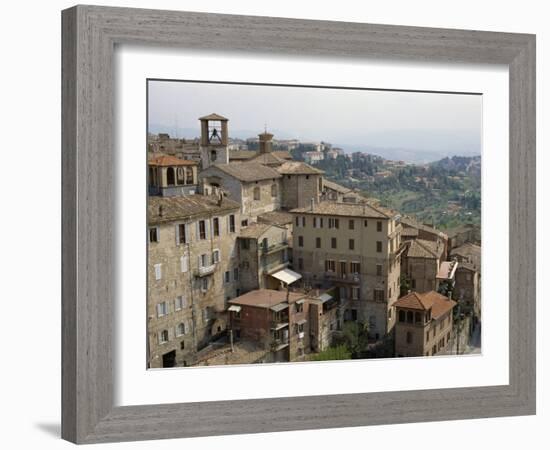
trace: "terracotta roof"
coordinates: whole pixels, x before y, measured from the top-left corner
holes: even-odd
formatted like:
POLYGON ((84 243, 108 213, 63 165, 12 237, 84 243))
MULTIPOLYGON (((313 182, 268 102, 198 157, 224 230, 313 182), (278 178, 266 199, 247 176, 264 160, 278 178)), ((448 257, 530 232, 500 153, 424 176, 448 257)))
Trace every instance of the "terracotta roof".
POLYGON ((323 186, 328 188, 329 189, 345 194, 352 192, 352 189, 343 186, 327 179, 323 179, 323 186))
MULTIPOLYGON (((281 176, 277 170, 259 163, 251 162, 234 162, 236 163, 222 164, 217 164, 212 166, 241 181, 250 182, 268 179, 280 178, 281 176)), ((203 173, 207 172, 210 169, 206 169, 203 173)))
POLYGON ((386 219, 390 217, 368 203, 359 204, 355 203, 348 203, 324 201, 314 205, 313 210, 310 206, 291 210, 292 213, 311 214, 315 214, 335 216, 359 217, 364 218, 382 218, 386 219))
POLYGON ((290 152, 286 150, 275 150, 271 153, 280 158, 284 160, 292 160, 293 158, 290 152))
POLYGON ((250 150, 233 150, 229 151, 229 160, 248 160, 254 157, 257 153, 256 151, 250 150))
POLYGON ((418 229, 410 227, 404 227, 402 231, 401 236, 403 239, 411 237, 417 237, 419 233, 418 229))
POLYGON ((413 228, 438 236, 442 237, 443 239, 447 239, 448 237, 446 234, 432 227, 421 223, 412 218, 404 216, 400 220, 402 224, 406 227, 413 228))
POLYGON ((285 225, 293 222, 293 218, 292 214, 284 211, 274 211, 270 212, 264 213, 256 217, 259 222, 272 224, 279 225, 285 225))
POLYGON ((210 114, 199 118, 199 120, 211 120, 224 121, 228 121, 228 119, 216 113, 212 113, 210 114))
POLYGON ((408 247, 406 255, 407 257, 422 258, 440 258, 444 250, 443 244, 439 244, 436 242, 419 239, 408 241, 408 247))
POLYGON ((185 160, 169 155, 161 155, 159 156, 154 156, 149 159, 148 165, 153 166, 183 166, 195 165, 199 164, 195 161, 185 160))
POLYGON ((285 161, 282 159, 274 155, 270 152, 266 153, 259 153, 255 156, 254 156, 248 161, 253 162, 260 163, 266 165, 274 165, 278 166, 282 165, 285 161))
MULTIPOLYGON (((287 301, 287 291, 283 290, 282 291, 267 289, 260 289, 251 291, 236 298, 229 301, 230 305, 231 304, 260 307, 261 308, 269 308, 280 303, 283 303, 287 301)), ((307 296, 305 294, 290 292, 288 300, 292 303, 307 296)))
POLYGON ((323 171, 316 169, 309 165, 303 162, 299 161, 285 161, 281 166, 276 169, 280 172, 279 173, 287 175, 298 174, 304 174, 308 175, 315 174, 320 174, 324 173, 323 171))
POLYGON ((393 304, 397 307, 425 311, 431 309, 431 315, 434 320, 438 318, 453 308, 456 304, 456 302, 434 291, 423 293, 412 292, 402 297, 393 304))
POLYGON ((451 255, 472 256, 479 258, 481 257, 481 247, 478 245, 470 243, 466 243, 462 245, 451 250, 450 253, 451 255))
POLYGON ((263 223, 252 223, 246 227, 241 229, 239 237, 244 238, 257 239, 267 231, 272 225, 263 223))
POLYGON ((152 196, 148 197, 147 214, 147 219, 149 224, 157 224, 180 220, 203 215, 213 215, 226 212, 240 209, 240 204, 223 196, 221 204, 218 204, 218 197, 214 195, 210 196, 196 195, 188 195, 190 196, 162 197, 152 196))

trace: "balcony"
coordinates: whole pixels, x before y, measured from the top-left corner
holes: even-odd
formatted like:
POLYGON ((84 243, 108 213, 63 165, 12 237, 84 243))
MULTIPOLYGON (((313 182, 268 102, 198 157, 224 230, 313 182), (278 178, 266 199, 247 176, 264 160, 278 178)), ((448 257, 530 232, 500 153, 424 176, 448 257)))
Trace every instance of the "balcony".
POLYGON ((280 350, 288 346, 289 344, 289 339, 287 338, 284 338, 280 339, 273 339, 271 343, 271 351, 275 352, 280 350))
POLYGON ((343 282, 352 284, 356 284, 360 282, 360 275, 357 273, 344 273, 344 274, 336 272, 328 271, 329 272, 325 272, 325 278, 335 281, 343 282))
POLYGON ((276 243, 271 245, 267 247, 263 246, 261 251, 263 255, 268 255, 288 248, 288 244, 287 240, 282 242, 276 243))
POLYGON ((212 265, 203 266, 199 267, 195 272, 196 277, 202 277, 210 275, 215 272, 216 264, 210 264, 212 265))
POLYGON ((270 275, 287 267, 288 267, 289 263, 288 259, 287 259, 283 261, 279 261, 269 264, 265 264, 261 266, 262 269, 264 274, 270 275))
POLYGON ((284 317, 277 320, 272 320, 270 326, 271 330, 275 330, 276 331, 284 328, 289 326, 288 317, 284 317))

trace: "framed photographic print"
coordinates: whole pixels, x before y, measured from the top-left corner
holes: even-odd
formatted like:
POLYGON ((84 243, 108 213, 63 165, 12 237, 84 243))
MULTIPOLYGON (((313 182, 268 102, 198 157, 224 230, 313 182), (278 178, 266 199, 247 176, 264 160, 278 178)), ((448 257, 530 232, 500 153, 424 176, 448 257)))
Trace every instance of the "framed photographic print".
POLYGON ((531 35, 84 6, 63 11, 63 438, 82 443, 262 432, 528 414, 535 413, 535 102, 535 38, 531 35))

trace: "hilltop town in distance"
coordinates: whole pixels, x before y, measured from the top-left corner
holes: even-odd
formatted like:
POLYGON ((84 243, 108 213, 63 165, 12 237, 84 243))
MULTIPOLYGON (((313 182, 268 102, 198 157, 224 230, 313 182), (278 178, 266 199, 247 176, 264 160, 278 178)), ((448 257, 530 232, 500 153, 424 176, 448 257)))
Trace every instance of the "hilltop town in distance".
POLYGON ((447 355, 480 352, 481 306, 481 157, 454 157, 428 164, 409 164, 359 152, 348 154, 326 142, 301 142, 295 139, 278 140, 267 130, 260 130, 257 137, 244 140, 231 138, 228 118, 215 113, 199 118, 201 136, 181 140, 162 133, 148 135, 148 277, 147 302, 148 368, 447 355))

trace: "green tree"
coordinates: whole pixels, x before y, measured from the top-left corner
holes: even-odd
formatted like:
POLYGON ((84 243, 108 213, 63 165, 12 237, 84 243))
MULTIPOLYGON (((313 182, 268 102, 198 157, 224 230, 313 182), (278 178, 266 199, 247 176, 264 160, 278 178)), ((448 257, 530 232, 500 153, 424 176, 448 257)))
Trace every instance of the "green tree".
POLYGON ((339 345, 334 347, 330 347, 327 349, 319 353, 314 355, 312 359, 314 361, 341 360, 351 359, 352 356, 348 349, 345 345, 339 345))

